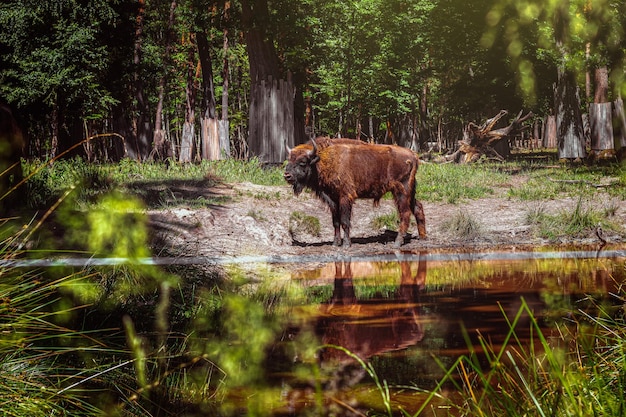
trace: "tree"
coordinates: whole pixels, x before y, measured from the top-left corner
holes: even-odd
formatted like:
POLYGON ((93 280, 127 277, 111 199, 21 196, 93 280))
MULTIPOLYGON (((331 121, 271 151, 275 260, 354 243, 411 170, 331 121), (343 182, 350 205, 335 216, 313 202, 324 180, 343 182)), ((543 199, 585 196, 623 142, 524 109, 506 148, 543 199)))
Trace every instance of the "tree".
POLYGON ((146 97, 143 66, 144 34, 144 21, 146 10, 146 0, 139 0, 139 6, 136 12, 136 21, 134 41, 133 64, 134 64, 133 73, 133 89, 136 106, 136 117, 132 124, 136 127, 131 143, 127 148, 129 156, 140 161, 144 160, 148 157, 151 150, 151 141, 153 134, 153 126, 149 118, 150 110, 149 112, 148 98, 146 97))
POLYGON ((16 1, 4 1, 0 6, 0 94, 23 114, 29 123, 35 123, 42 127, 41 135, 37 135, 33 147, 42 151, 51 158, 80 140, 83 136, 83 126, 85 122, 101 118, 116 101, 108 87, 109 58, 107 41, 101 34, 110 30, 118 17, 116 10, 105 0, 90 0, 80 7, 70 0, 52 2, 16 1))
POLYGON ((285 76, 281 68, 271 35, 267 30, 270 22, 267 0, 242 0, 242 23, 244 27, 246 43, 250 66, 251 89, 250 93, 249 132, 248 144, 252 155, 257 156, 263 161, 272 163, 283 162, 287 156, 287 149, 294 146, 294 89, 293 80, 289 75, 285 76))
POLYGON ((512 65, 519 73, 518 84, 528 97, 549 96, 545 94, 537 94, 540 77, 537 72, 539 65, 546 64, 551 67, 557 78, 554 88, 554 110, 556 114, 559 157, 566 159, 582 159, 586 153, 581 117, 582 106, 579 91, 585 73, 591 68, 601 69, 606 64, 610 86, 607 90, 616 95, 624 88, 624 34, 623 2, 616 0, 572 0, 557 2, 530 1, 521 5, 511 0, 504 0, 496 3, 491 10, 489 38, 495 40, 505 27, 504 36, 512 65), (533 42, 529 44, 528 32, 533 32, 533 42))
POLYGON ((172 0, 170 6, 169 15, 163 41, 163 47, 164 51, 163 58, 163 71, 160 78, 158 90, 158 99, 156 108, 154 129, 153 136, 153 147, 151 155, 156 155, 157 158, 162 159, 173 156, 170 142, 167 138, 162 126, 163 116, 163 110, 165 95, 165 91, 168 80, 168 75, 173 38, 173 33, 175 22, 175 14, 177 6, 177 0, 172 0))

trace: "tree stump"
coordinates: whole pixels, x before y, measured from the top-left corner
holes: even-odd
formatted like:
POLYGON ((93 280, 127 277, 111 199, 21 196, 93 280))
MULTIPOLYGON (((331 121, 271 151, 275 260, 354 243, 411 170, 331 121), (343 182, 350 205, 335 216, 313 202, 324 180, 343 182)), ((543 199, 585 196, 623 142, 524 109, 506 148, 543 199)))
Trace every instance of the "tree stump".
POLYGON ((452 154, 445 157, 446 161, 453 161, 461 163, 470 163, 478 161, 483 155, 492 158, 502 161, 509 155, 510 149, 508 141, 509 137, 522 131, 525 127, 522 123, 532 117, 532 111, 522 117, 523 110, 512 120, 508 126, 498 129, 494 129, 499 120, 509 113, 505 110, 501 110, 497 115, 487 120, 481 125, 477 125, 472 122, 468 123, 463 132, 463 138, 459 143, 458 150, 452 154))

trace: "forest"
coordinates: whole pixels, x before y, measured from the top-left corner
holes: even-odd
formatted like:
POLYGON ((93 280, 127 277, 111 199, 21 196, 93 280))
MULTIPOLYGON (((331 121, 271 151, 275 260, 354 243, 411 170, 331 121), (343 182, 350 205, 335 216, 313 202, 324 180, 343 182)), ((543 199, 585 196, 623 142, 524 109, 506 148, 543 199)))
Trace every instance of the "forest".
POLYGON ((47 160, 63 155, 81 155, 88 161, 117 161, 125 157, 140 161, 173 159, 181 163, 230 157, 282 164, 288 148, 318 134, 349 137, 380 143, 394 143, 420 151, 453 152, 472 131, 484 134, 503 115, 525 123, 524 135, 536 146, 558 147, 561 159, 584 159, 589 151, 614 155, 625 145, 623 107, 626 12, 622 0, 570 0, 566 1, 512 0, 357 0, 352 2, 319 0, 62 0, 49 1, 7 0, 0 5, 0 100, 11 106, 25 134, 25 157, 47 160))
MULTIPOLYGON (((623 98, 626 93, 626 4, 625 0, 1 0, 0 5, 0 415, 17 417, 276 416, 620 416, 626 409, 626 162, 626 121, 623 98), (287 149, 320 135, 399 145, 420 153, 414 195, 423 202, 428 235, 411 223, 402 250, 391 250, 402 221, 390 194, 341 215, 352 219, 353 246, 334 247, 335 218, 319 200, 332 200, 325 192, 300 193, 285 180, 287 149)), ((403 148, 403 165, 417 158, 403 148)), ((369 164, 361 163, 369 177, 377 177, 369 164)))

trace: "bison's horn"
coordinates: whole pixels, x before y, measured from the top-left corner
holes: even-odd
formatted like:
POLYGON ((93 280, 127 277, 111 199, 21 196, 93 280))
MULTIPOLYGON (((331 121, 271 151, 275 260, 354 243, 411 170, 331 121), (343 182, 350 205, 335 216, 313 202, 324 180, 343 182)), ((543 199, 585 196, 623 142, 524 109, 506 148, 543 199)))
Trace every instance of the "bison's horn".
POLYGON ((290 154, 292 149, 288 144, 288 140, 285 138, 284 142, 287 153, 290 154))
POLYGON ((313 146, 313 155, 316 155, 318 151, 317 143, 316 143, 315 139, 311 138, 311 142, 313 146))

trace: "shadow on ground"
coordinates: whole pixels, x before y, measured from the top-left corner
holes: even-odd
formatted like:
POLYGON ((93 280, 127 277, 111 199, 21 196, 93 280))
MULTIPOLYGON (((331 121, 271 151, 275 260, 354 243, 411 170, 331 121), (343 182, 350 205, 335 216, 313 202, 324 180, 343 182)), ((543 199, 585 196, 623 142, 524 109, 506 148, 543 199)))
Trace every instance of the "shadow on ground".
POLYGON ((223 195, 215 191, 215 187, 221 184, 214 179, 208 179, 198 180, 190 180, 138 181, 130 183, 125 187, 128 191, 142 200, 148 209, 159 209, 177 207, 191 207, 196 208, 201 207, 216 208, 231 200, 229 196, 223 195))

